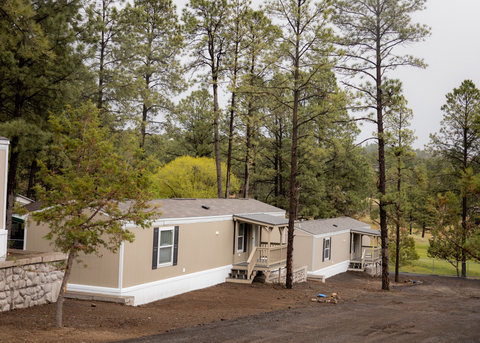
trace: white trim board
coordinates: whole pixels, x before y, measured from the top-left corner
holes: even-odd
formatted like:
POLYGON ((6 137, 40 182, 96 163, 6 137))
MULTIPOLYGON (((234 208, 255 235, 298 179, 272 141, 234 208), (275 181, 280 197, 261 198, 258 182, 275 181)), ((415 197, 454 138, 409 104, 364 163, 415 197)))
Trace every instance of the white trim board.
POLYGON ((317 270, 313 272, 307 272, 307 276, 310 275, 321 275, 326 277, 324 278, 328 278, 341 273, 346 272, 350 263, 350 259, 346 261, 340 262, 325 268, 317 270))
POLYGON ((199 289, 210 287, 225 282, 229 272, 231 271, 232 265, 225 266, 208 270, 144 284, 121 289, 73 284, 67 284, 67 291, 103 294, 103 295, 126 296, 134 296, 134 306, 140 305, 199 289))
MULTIPOLYGON (((233 221, 233 216, 241 214, 232 214, 230 215, 223 215, 209 216, 195 217, 173 218, 168 218, 162 219, 161 217, 157 220, 150 223, 151 226, 168 226, 186 224, 190 224, 210 222, 227 221, 233 221)), ((257 213, 244 213, 240 215, 261 214, 268 214, 270 215, 285 218, 285 212, 271 212, 263 213, 265 212, 257 213)), ((132 223, 126 223, 125 228, 134 228, 138 226, 132 223)))
MULTIPOLYGON (((4 180, 0 180, 4 185, 4 194, 0 194, 3 199, 3 218, 0 218, 0 230, 6 230, 6 219, 7 203, 8 181, 8 172, 9 150, 9 144, 10 144, 9 140, 1 139, 0 142, 0 150, 5 150, 5 161, 4 180)), ((0 242, 2 245, 2 250, 5 244, 5 253, 6 255, 7 243, 6 239, 5 242, 0 242)))
POLYGON ((0 230, 0 262, 3 261, 5 261, 7 256, 7 243, 8 231, 6 230, 0 230))

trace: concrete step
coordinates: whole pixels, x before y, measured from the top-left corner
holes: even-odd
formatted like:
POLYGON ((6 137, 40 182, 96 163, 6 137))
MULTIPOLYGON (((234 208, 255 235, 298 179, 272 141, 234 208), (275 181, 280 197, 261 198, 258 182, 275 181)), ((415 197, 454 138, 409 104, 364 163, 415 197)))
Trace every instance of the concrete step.
POLYGON ((65 294, 65 298, 92 301, 98 301, 118 303, 126 305, 134 306, 134 296, 123 296, 107 295, 91 293, 75 292, 67 291, 65 294))

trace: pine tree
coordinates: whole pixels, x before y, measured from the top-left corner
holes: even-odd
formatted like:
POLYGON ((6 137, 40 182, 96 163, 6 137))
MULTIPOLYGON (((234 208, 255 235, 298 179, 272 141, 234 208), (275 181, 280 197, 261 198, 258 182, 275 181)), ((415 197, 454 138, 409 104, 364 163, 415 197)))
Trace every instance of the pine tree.
POLYGON ((342 55, 346 58, 338 70, 349 76, 359 76, 361 80, 366 79, 364 83, 357 84, 354 78, 345 80, 345 84, 363 95, 363 108, 375 112, 367 119, 377 124, 378 156, 378 184, 380 220, 382 247, 382 289, 389 290, 389 269, 388 234, 386 205, 386 180, 384 122, 384 109, 389 100, 389 94, 384 94, 386 73, 401 66, 408 66, 425 67, 424 62, 409 55, 402 56, 394 52, 403 46, 423 40, 429 33, 429 29, 425 26, 412 23, 411 15, 417 11, 424 9, 426 0, 338 0, 334 2, 335 10, 334 21, 341 34, 338 43, 343 50, 342 55))

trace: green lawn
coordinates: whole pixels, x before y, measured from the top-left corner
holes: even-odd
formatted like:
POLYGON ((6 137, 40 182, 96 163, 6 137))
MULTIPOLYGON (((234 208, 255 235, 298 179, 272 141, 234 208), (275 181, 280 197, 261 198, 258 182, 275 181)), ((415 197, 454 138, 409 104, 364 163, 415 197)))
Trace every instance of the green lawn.
MULTIPOLYGON (((416 248, 420 258, 419 260, 412 263, 412 265, 401 267, 399 271, 416 274, 436 275, 457 276, 456 268, 447 261, 432 259, 427 256, 427 252, 429 244, 427 240, 431 237, 428 233, 423 239, 420 234, 413 234, 416 244, 416 248)), ((467 261, 467 276, 469 277, 480 278, 480 263, 476 263, 472 261, 467 261)), ((396 270, 392 264, 392 271, 396 270)))

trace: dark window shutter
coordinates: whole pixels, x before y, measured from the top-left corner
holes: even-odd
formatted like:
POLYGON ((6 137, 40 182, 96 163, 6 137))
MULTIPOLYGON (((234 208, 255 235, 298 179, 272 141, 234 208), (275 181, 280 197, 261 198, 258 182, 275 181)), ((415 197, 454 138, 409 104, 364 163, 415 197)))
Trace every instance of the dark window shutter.
POLYGON ((329 249, 328 259, 331 260, 332 244, 332 237, 330 237, 329 240, 330 240, 329 249))
POLYGON ((244 240, 243 245, 243 252, 246 252, 247 250, 248 238, 247 240, 248 234, 247 226, 248 225, 244 224, 244 235, 243 242, 244 240))
MULTIPOLYGON (((352 252, 352 234, 350 234, 350 241, 349 239, 350 243, 350 255, 352 252)), ((353 237, 353 241, 354 243, 354 239, 353 237)))
POLYGON ((325 238, 323 239, 323 243, 322 258, 322 262, 326 261, 325 260, 325 238))
POLYGON ((233 254, 235 254, 235 250, 236 238, 236 231, 237 221, 234 221, 234 227, 233 242, 233 254))
POLYGON ((158 261, 158 252, 159 234, 159 229, 160 228, 156 227, 154 229, 153 245, 152 264, 152 269, 157 269, 158 261))
POLYGON ((174 233, 174 243, 173 260, 173 264, 174 266, 177 265, 178 257, 178 250, 179 232, 179 226, 175 226, 174 233))

